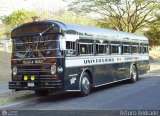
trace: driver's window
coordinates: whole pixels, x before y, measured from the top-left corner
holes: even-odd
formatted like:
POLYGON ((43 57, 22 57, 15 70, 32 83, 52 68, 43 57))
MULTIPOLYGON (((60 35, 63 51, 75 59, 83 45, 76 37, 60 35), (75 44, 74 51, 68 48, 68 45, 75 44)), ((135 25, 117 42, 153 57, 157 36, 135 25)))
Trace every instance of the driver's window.
POLYGON ((76 49, 75 42, 71 41, 66 41, 66 55, 69 56, 76 55, 76 49))

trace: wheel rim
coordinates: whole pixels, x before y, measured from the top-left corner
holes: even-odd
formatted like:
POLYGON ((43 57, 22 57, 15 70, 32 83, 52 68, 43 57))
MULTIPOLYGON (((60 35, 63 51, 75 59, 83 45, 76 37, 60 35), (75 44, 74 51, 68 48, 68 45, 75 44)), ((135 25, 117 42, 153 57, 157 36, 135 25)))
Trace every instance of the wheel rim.
POLYGON ((132 77, 135 81, 137 78, 137 73, 135 67, 133 67, 132 70, 132 77))
POLYGON ((82 88, 84 91, 89 90, 90 84, 90 83, 87 77, 84 77, 82 80, 82 88))

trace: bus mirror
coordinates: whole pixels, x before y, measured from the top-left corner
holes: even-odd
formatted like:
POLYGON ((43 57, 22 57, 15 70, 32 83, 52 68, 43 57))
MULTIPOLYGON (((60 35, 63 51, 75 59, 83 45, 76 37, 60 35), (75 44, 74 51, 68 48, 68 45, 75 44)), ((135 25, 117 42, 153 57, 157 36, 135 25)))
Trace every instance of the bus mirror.
POLYGON ((60 50, 66 50, 66 41, 65 37, 62 37, 60 40, 60 50))

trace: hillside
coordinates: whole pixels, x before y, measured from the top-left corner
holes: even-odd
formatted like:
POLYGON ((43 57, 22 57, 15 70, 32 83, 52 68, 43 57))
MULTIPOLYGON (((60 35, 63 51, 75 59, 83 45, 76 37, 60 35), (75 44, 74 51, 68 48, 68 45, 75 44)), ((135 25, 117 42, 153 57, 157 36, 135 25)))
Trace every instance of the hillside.
POLYGON ((11 76, 11 69, 10 66, 11 68, 10 63, 11 54, 9 53, 4 52, 0 51, 0 83, 6 83, 10 80, 11 76))

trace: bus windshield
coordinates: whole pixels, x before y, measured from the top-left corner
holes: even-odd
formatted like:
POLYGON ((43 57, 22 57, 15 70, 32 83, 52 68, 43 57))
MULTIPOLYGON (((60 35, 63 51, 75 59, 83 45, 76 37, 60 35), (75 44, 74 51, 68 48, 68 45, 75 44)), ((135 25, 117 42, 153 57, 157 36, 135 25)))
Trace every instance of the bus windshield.
POLYGON ((58 39, 60 35, 57 30, 58 30, 57 28, 51 25, 49 26, 44 27, 42 24, 42 26, 38 25, 34 25, 30 26, 25 26, 13 31, 12 33, 13 45, 13 58, 38 58, 43 57, 41 58, 50 57, 60 56, 61 54, 59 44, 59 39, 58 39), (30 29, 29 31, 29 27, 31 27, 30 29))
POLYGON ((41 58, 46 57, 50 57, 59 56, 61 55, 60 51, 58 36, 60 35, 56 34, 47 34, 42 37, 40 36, 30 36, 15 38, 13 40, 13 57, 16 58, 28 58, 43 57, 41 58))

